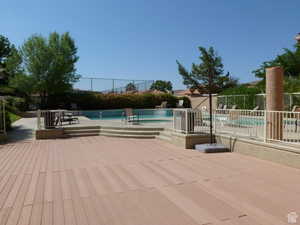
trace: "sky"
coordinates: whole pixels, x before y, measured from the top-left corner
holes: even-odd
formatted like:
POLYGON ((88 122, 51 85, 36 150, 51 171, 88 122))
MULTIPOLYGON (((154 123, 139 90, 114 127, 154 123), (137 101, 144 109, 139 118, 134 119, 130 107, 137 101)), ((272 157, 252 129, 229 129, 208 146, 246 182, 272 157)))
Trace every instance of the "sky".
POLYGON ((229 71, 232 76, 239 78, 240 82, 248 82, 256 79, 251 72, 263 62, 272 59, 285 48, 292 48, 295 43, 294 36, 300 32, 300 0, 294 0, 285 1, 279 0, 175 0, 169 1, 163 0, 52 0, 10 0, 5 3, 0 15, 0 34, 8 37, 11 42, 19 47, 29 37, 33 34, 40 34, 45 36, 54 31, 61 33, 68 31, 75 40, 80 58, 76 66, 78 74, 88 77, 95 77, 149 80, 169 80, 173 83, 174 89, 184 89, 175 60, 179 60, 188 70, 193 62, 198 63, 199 52, 197 48, 201 46, 207 47, 213 46, 222 58, 225 71, 229 71))

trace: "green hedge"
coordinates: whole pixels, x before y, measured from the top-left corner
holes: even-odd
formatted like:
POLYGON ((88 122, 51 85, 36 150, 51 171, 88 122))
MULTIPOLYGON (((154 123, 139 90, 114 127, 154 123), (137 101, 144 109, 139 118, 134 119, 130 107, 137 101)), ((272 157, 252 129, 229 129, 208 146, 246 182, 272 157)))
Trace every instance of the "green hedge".
POLYGON ((72 93, 66 96, 60 96, 50 97, 48 101, 48 108, 57 108, 59 107, 70 108, 72 103, 75 103, 79 109, 84 110, 110 109, 131 108, 155 108, 155 106, 160 105, 163 101, 167 101, 170 108, 175 108, 177 104, 179 99, 184 99, 184 107, 189 108, 191 105, 190 100, 186 97, 177 97, 170 94, 154 94, 150 93, 138 94, 97 94, 90 92, 85 93, 72 93))
MULTIPOLYGON (((227 89, 220 93, 219 95, 238 95, 235 97, 229 97, 227 103, 230 105, 236 105, 238 109, 252 109, 258 105, 259 105, 258 99, 257 99, 256 95, 262 92, 261 91, 258 87, 248 87, 245 85, 241 85, 236 87, 227 89), (243 95, 247 96, 244 99, 243 95), (242 95, 242 96, 238 96, 241 95, 242 95)), ((223 98, 218 98, 218 103, 216 104, 226 104, 223 102, 219 102, 221 101, 219 100, 223 98)))

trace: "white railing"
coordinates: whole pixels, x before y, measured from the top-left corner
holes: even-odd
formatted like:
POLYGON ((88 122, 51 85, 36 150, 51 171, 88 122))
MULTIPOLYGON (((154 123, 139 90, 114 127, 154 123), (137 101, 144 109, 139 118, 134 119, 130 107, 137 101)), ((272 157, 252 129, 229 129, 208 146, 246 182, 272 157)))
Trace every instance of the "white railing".
POLYGON ((178 132, 180 132, 188 134, 195 133, 208 132, 209 130, 209 125, 210 121, 209 120, 209 116, 208 112, 194 109, 174 109, 173 114, 173 129, 178 132))
POLYGON ((284 142, 300 144, 300 112, 296 112, 276 111, 268 111, 266 114, 266 137, 265 135, 266 140, 281 142, 284 142))
POLYGON ((58 122, 60 122, 60 118, 62 118, 63 113, 67 111, 65 110, 37 110, 37 129, 39 130, 43 129, 54 128, 57 126, 62 125, 58 122))
MULTIPOLYGON (((233 136, 237 136, 264 141, 280 142, 289 143, 300 144, 300 112, 275 111, 253 110, 213 110, 213 132, 217 134, 229 134, 233 136)), ((188 134, 199 133, 208 133, 210 124, 209 113, 205 111, 190 109, 174 109, 174 116, 173 127, 175 131, 188 134)))
POLYGON ((231 134, 237 136, 243 136, 248 137, 254 139, 258 139, 264 136, 265 129, 265 125, 264 121, 265 111, 259 110, 214 110, 214 127, 215 133, 224 133, 231 134))

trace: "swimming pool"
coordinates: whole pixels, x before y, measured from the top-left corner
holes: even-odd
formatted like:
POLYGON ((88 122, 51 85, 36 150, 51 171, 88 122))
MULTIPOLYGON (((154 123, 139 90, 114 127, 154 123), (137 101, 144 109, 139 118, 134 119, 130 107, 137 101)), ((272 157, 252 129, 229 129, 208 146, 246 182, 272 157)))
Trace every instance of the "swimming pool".
MULTIPOLYGON (((143 120, 147 120, 156 122, 160 120, 169 121, 173 116, 173 109, 135 109, 134 108, 133 113, 139 116, 139 119, 143 120)), ((87 117, 92 120, 120 120, 124 118, 124 112, 126 112, 122 109, 118 109, 114 110, 106 110, 86 111, 82 111, 82 115, 87 117)))

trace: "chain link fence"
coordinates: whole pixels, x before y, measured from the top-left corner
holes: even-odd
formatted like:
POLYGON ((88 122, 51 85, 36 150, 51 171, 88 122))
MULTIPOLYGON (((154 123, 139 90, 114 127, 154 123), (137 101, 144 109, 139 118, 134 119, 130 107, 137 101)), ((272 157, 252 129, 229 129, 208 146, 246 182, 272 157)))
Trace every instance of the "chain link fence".
POLYGON ((146 80, 124 79, 116 79, 89 77, 81 77, 78 82, 75 83, 74 88, 76 90, 87 91, 91 91, 105 93, 125 93, 129 91, 135 91, 142 92, 150 90, 151 85, 154 83, 154 80, 146 80))

